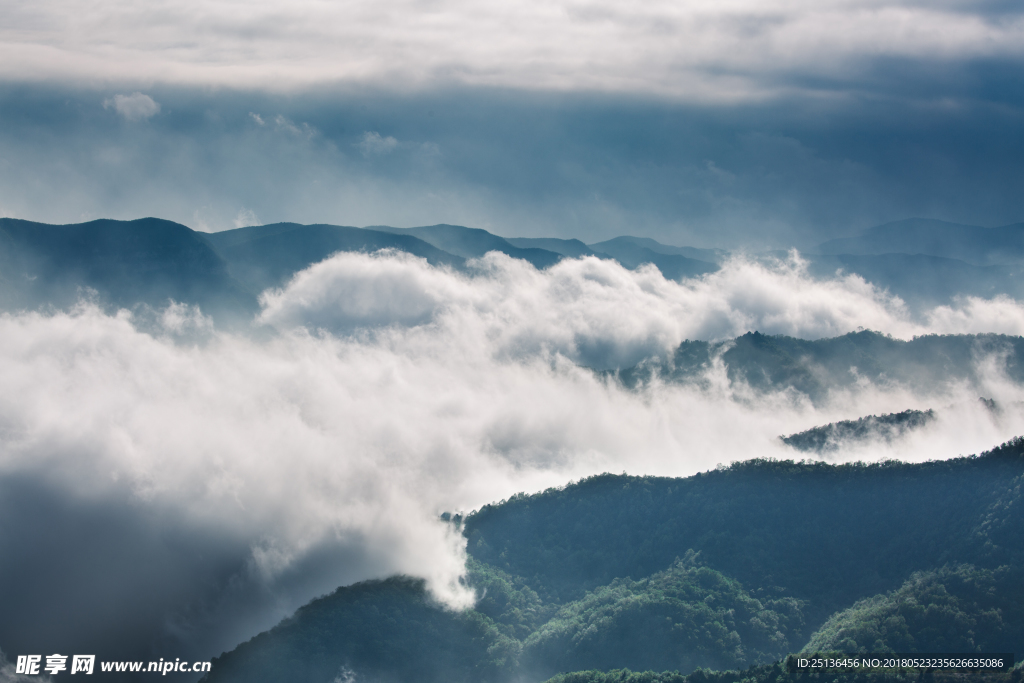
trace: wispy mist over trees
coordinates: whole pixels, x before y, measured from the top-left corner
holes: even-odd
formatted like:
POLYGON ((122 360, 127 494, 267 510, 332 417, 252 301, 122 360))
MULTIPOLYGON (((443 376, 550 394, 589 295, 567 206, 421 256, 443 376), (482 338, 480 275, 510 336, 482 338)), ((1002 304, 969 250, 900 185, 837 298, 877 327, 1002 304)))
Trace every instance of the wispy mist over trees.
MULTIPOLYGON (((832 464, 755 459, 683 479, 603 475, 534 495, 518 495, 453 521, 464 529, 471 558, 467 580, 482 596, 472 611, 456 615, 437 607, 423 607, 423 587, 399 579, 344 588, 299 610, 295 617, 217 660, 210 681, 275 680, 262 669, 267 661, 323 676, 344 667, 376 680, 475 680, 632 681, 803 681, 786 655, 801 652, 1013 653, 1019 650, 1024 618, 1021 606, 1020 490, 1024 443, 1019 438, 983 455, 917 465, 896 462, 832 464), (431 661, 413 675, 405 667, 423 655, 431 661), (622 670, 676 673, 634 675, 622 670), (396 603, 398 587, 409 594, 396 603), (748 669, 742 674, 712 673, 748 669), (446 632, 457 624, 461 635, 446 632)), ((859 674, 864 681, 919 680, 891 671, 859 674)))

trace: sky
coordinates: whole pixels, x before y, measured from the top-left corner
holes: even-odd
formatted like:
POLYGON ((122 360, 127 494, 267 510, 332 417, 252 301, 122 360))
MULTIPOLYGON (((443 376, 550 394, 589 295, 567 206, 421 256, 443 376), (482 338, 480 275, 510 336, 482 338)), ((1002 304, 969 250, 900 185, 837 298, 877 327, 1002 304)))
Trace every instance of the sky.
MULTIPOLYGON (((736 257, 715 274, 683 283, 591 258, 564 261, 545 271, 494 253, 456 273, 399 253, 338 254, 264 294, 250 330, 221 330, 202 311, 172 301, 162 310, 105 311, 85 297, 72 309, 0 312, 0 682, 17 681, 4 661, 23 653, 92 650, 111 659, 218 655, 339 585, 400 572, 423 576, 438 599, 459 609, 474 599, 460 584, 466 547, 437 516, 606 471, 683 476, 751 456, 792 457, 777 436, 864 414, 935 408, 938 420, 903 441, 843 449, 836 461, 895 457, 913 461, 980 452, 1024 431, 1013 411, 995 418, 978 403, 979 394, 1009 405, 1024 400, 1022 388, 1006 381, 999 357, 977 357, 980 385, 947 384, 923 395, 896 385, 859 384, 816 406, 788 391, 759 396, 712 363, 701 384, 628 390, 598 372, 669 354, 684 339, 725 340, 750 330, 818 339, 870 328, 905 339, 927 333, 1024 333, 1024 306, 1010 298, 961 299, 919 311, 854 275, 812 279, 796 253, 776 262, 736 257)), ((366 226, 458 223, 508 236, 577 238, 590 243, 629 233, 677 245, 746 250, 813 246, 881 223, 919 216, 990 227, 1024 221, 1024 7, 1003 1, 468 2, 460 0, 263 2, 0 0, 0 215, 54 223, 156 215, 205 232, 280 221, 366 226)))
POLYGON ((591 243, 624 234, 653 237, 669 244, 730 249, 808 247, 885 222, 919 216, 989 227, 1023 221, 1022 187, 1024 11, 1014 2, 845 0, 829 2, 459 2, 92 2, 87 13, 68 2, 2 2, 0 13, 0 214, 52 223, 155 215, 208 231, 275 221, 411 226, 445 222, 483 228, 505 236, 570 236, 591 243))

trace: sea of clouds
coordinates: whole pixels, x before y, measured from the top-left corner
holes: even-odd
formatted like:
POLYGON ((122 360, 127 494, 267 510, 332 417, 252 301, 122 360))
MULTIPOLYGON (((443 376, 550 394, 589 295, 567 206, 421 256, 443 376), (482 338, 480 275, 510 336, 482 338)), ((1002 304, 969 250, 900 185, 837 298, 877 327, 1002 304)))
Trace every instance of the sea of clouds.
POLYGON ((926 397, 899 386, 862 384, 817 406, 790 392, 762 395, 728 380, 722 363, 712 365, 700 386, 654 382, 636 391, 623 388, 609 371, 669 353, 685 339, 723 340, 754 330, 814 339, 866 328, 905 338, 928 333, 1024 333, 1024 305, 1009 299, 967 299, 919 312, 854 275, 813 280, 796 254, 772 264, 737 258, 712 275, 684 282, 667 281, 653 266, 631 271, 597 258, 566 260, 544 271, 494 252, 462 272, 434 267, 406 253, 341 253, 296 275, 284 289, 263 293, 261 311, 249 331, 223 331, 196 309, 174 303, 162 311, 108 312, 85 300, 73 310, 11 313, 0 315, 0 597, 6 613, 0 637, 8 654, 95 651, 111 659, 216 655, 279 620, 310 599, 350 582, 401 573, 425 577, 439 599, 455 608, 470 605, 474 596, 458 582, 464 567, 463 538, 438 519, 443 511, 468 511, 520 491, 536 491, 603 471, 683 476, 749 457, 800 458, 776 438, 827 422, 911 408, 936 408, 938 420, 894 444, 868 443, 828 456, 834 460, 900 458, 914 462, 980 452, 1024 431, 1024 419, 1009 411, 993 415, 976 400, 982 394, 1009 406, 1024 399, 1024 390, 1003 377, 1000 357, 978 358, 982 385, 948 385, 926 397))

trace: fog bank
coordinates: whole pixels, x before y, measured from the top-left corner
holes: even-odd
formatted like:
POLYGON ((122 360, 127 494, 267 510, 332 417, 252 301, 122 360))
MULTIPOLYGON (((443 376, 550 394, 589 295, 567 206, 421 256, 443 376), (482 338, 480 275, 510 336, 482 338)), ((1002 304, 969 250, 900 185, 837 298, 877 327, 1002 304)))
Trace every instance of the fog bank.
POLYGON ((1003 378, 1000 358, 980 358, 982 386, 948 385, 927 397, 898 386, 860 385, 817 407, 789 392, 761 395, 728 381, 722 366, 712 366, 702 387, 653 383, 634 393, 600 370, 628 367, 647 357, 668 354, 684 339, 728 339, 751 330, 809 338, 836 336, 863 327, 905 338, 927 333, 1024 333, 1024 306, 1015 301, 970 299, 919 313, 853 275, 818 282, 807 275, 798 256, 769 265, 738 259, 700 280, 669 282, 653 267, 633 271, 593 258, 565 261, 545 271, 493 252, 464 273, 438 268, 405 253, 339 254, 298 274, 285 289, 263 293, 261 312, 250 334, 220 332, 200 312, 175 305, 155 316, 125 311, 110 315, 84 302, 73 310, 0 315, 0 542, 0 599, 6 607, 0 642, 6 653, 94 650, 107 658, 213 656, 274 623, 308 600, 343 584, 398 572, 424 576, 439 599, 455 608, 472 604, 473 596, 460 584, 465 544, 437 516, 605 471, 684 476, 741 458, 800 458, 776 438, 816 425, 873 413, 936 408, 936 421, 892 444, 870 443, 829 456, 836 461, 895 457, 916 461, 979 452, 1024 431, 1024 421, 1011 410, 994 415, 976 400, 980 392, 1006 406, 1024 400, 1024 390, 1003 378))

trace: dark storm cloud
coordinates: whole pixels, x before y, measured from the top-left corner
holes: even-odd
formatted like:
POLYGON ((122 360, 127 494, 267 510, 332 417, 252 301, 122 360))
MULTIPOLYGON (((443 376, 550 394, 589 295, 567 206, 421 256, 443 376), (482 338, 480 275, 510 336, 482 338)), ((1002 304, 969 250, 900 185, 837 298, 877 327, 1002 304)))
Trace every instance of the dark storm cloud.
POLYGON ((73 490, 35 476, 8 475, 0 479, 0 577, 4 615, 0 622, 0 642, 5 653, 90 653, 102 659, 210 658, 274 624, 312 596, 379 572, 369 540, 351 536, 344 545, 325 543, 295 561, 268 582, 253 561, 253 541, 212 524, 198 524, 181 516, 180 511, 141 498, 127 486, 104 495, 76 497, 73 490))
POLYGON ((0 211, 12 216, 62 223, 97 217, 161 216, 206 230, 277 221, 410 225, 450 222, 481 227, 503 235, 576 237, 592 242, 620 234, 645 234, 671 243, 721 247, 806 246, 874 224, 916 215, 990 226, 1024 220, 1019 188, 1024 184, 1024 98, 1010 62, 959 64, 945 70, 915 62, 879 62, 855 89, 842 92, 835 83, 815 82, 820 94, 758 104, 696 105, 651 98, 462 88, 403 94, 340 87, 281 96, 267 93, 153 87, 144 93, 34 86, 5 86, 0 107, 0 211), (126 117, 111 102, 143 103, 146 115, 126 117))
POLYGON ((0 637, 7 652, 88 652, 112 658, 120 656, 112 647, 130 657, 159 657, 160 645, 170 646, 168 652, 182 649, 182 643, 168 637, 166 617, 184 606, 196 607, 226 587, 232 575, 243 573, 247 547, 201 529, 184 529, 168 522, 156 511, 141 504, 126 491, 97 500, 76 500, 65 490, 47 485, 37 478, 14 475, 0 480, 0 516, 5 522, 0 530, 2 593, 6 617, 0 624, 0 637))

